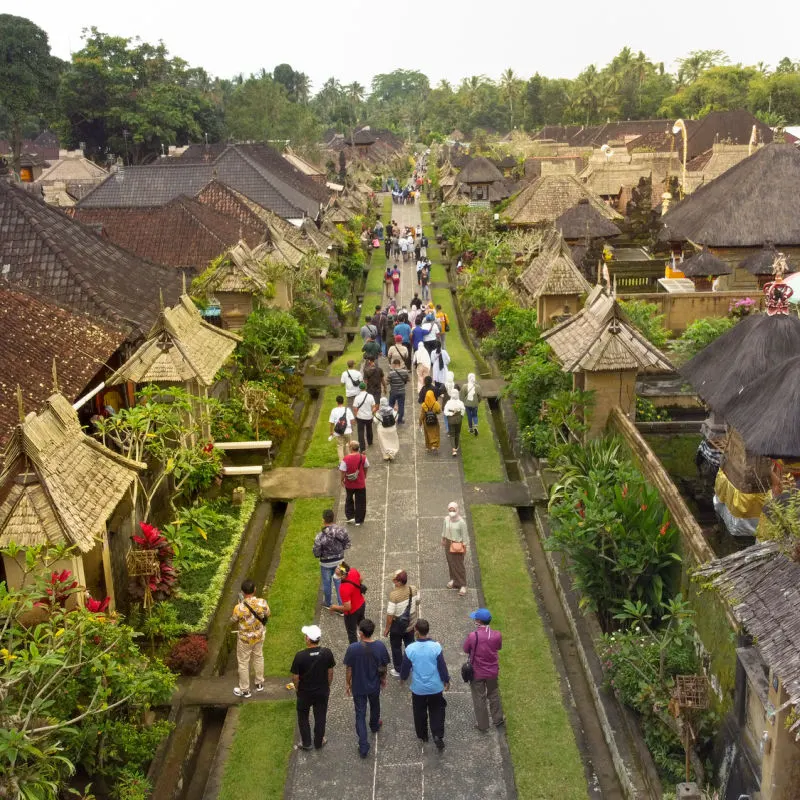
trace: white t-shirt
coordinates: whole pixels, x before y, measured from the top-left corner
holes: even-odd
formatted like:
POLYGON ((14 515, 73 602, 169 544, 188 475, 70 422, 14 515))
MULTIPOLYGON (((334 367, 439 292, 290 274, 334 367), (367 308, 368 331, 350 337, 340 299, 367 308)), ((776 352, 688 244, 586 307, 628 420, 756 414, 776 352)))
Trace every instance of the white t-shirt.
POLYGON ((373 396, 365 390, 356 395, 353 401, 353 408, 355 412, 356 419, 367 420, 371 420, 373 415, 372 407, 376 404, 373 396))
POLYGON ((357 370, 347 368, 342 374, 340 382, 345 386, 346 391, 346 395, 348 398, 353 397, 359 392, 359 385, 362 379, 361 373, 357 370))
MULTIPOLYGON (((352 423, 355 418, 350 408, 345 406, 340 407, 338 406, 332 409, 329 418, 329 423, 334 425, 343 416, 345 416, 347 421, 347 426, 344 432, 344 436, 352 433, 352 423)), ((334 437, 339 435, 334 432, 334 437)))
POLYGON ((424 342, 436 341, 440 330, 438 326, 435 322, 424 322, 421 327, 425 332, 423 339, 424 342))

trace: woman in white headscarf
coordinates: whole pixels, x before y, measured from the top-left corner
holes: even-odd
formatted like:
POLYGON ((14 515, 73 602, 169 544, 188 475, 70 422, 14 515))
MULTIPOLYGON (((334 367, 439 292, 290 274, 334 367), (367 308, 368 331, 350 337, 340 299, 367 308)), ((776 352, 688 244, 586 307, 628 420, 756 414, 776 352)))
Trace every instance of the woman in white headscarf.
POLYGON ((399 452, 399 441, 396 422, 397 411, 389 405, 388 397, 381 397, 380 404, 374 415, 377 431, 377 439, 384 461, 393 461, 399 452))
POLYGON ((481 398, 481 390, 480 386, 476 381, 474 373, 469 373, 467 379, 467 384, 461 388, 461 398, 466 409, 469 432, 477 436, 478 434, 478 409, 481 398))
POLYGON ((429 353, 421 342, 415 352, 413 358, 413 362, 415 366, 417 378, 417 389, 420 390, 426 377, 431 373, 431 358, 429 353))
POLYGON ((466 570, 464 561, 465 557, 468 533, 466 522, 459 514, 458 503, 452 502, 448 506, 448 513, 444 520, 442 538, 442 543, 445 553, 449 571, 450 580, 446 587, 450 589, 457 589, 462 597, 466 595, 466 570))

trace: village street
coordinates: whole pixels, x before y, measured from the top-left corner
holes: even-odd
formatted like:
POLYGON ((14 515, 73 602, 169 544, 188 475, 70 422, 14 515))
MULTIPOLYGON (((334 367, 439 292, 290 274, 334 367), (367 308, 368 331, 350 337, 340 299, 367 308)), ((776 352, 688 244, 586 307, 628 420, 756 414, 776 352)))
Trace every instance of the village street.
MULTIPOLYGON (((504 728, 482 733, 475 729, 470 691, 460 676, 463 640, 474 625, 467 615, 481 604, 473 548, 468 546, 466 559, 468 583, 466 597, 446 588, 448 573, 440 536, 449 501, 457 501, 471 529, 469 510, 463 506, 461 459, 452 457, 444 429, 439 456, 426 453, 423 436, 416 422, 419 411, 416 388, 408 385, 406 401, 406 424, 398 428, 402 448, 395 462, 383 462, 376 442, 369 450, 370 467, 367 484, 367 518, 362 528, 348 527, 353 545, 346 555, 349 564, 357 568, 369 589, 366 599, 366 616, 376 622, 376 636, 382 629, 393 572, 405 568, 411 584, 420 587, 420 616, 430 622, 431 636, 442 644, 451 679, 447 700, 445 750, 439 753, 432 742, 424 745, 415 737, 408 684, 391 677, 381 699, 383 729, 374 736, 368 759, 359 759, 355 733, 353 700, 345 695, 342 658, 348 642, 341 617, 321 611, 322 645, 332 649, 337 661, 328 714, 326 746, 321 751, 297 752, 292 762, 285 796, 291 800, 339 797, 343 792, 358 798, 485 798, 514 797, 513 781, 504 728)), ((392 217, 402 226, 420 224, 419 205, 392 205, 392 217)), ((417 288, 412 260, 402 265, 401 298, 406 306, 417 288)), ((337 520, 344 521, 344 492, 337 510, 337 520)), ((457 383, 467 376, 455 374, 457 383)))

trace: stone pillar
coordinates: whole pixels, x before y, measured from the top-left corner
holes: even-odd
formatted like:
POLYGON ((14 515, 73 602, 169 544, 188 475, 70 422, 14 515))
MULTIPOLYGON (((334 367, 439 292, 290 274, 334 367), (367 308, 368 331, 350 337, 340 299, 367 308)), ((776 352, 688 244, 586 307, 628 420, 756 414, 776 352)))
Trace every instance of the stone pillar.
POLYGON ((771 670, 769 680, 769 687, 767 713, 767 726, 763 741, 761 800, 795 800, 797 796, 797 788, 800 784, 800 746, 786 726, 787 718, 791 711, 792 705, 776 712, 775 709, 781 709, 788 700, 788 696, 778 676, 771 670))
POLYGON ((607 423, 608 417, 612 408, 619 407, 631 420, 635 420, 635 385, 637 370, 625 370, 609 372, 583 372, 584 379, 582 388, 586 391, 594 391, 594 404, 590 413, 590 426, 587 436, 593 438, 602 435, 607 423))
POLYGON ((701 793, 699 788, 696 783, 690 782, 685 782, 676 785, 676 800, 701 800, 701 793))

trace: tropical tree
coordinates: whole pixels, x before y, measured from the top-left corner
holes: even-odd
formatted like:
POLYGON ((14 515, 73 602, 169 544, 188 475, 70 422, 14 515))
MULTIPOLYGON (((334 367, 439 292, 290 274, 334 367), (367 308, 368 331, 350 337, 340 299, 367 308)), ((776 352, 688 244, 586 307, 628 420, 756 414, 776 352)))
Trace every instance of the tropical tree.
POLYGON ((47 34, 30 20, 9 14, 0 14, 0 110, 7 123, 14 167, 18 169, 24 130, 29 121, 51 114, 60 62, 51 55, 47 34))
POLYGON ((695 50, 690 52, 688 56, 677 60, 678 68, 677 76, 679 85, 686 85, 696 82, 701 74, 712 67, 726 64, 730 61, 723 50, 695 50))
POLYGON ((501 92, 508 102, 509 110, 509 127, 512 131, 515 127, 514 122, 514 100, 520 95, 521 89, 521 82, 518 77, 510 67, 502 73, 500 80, 500 88, 501 92))

